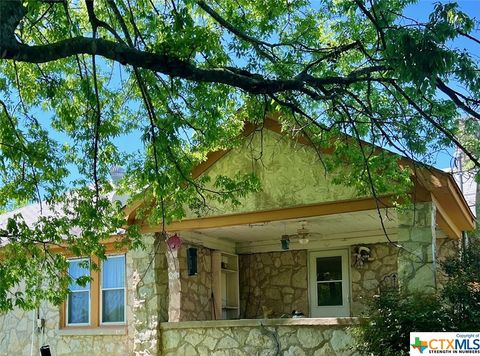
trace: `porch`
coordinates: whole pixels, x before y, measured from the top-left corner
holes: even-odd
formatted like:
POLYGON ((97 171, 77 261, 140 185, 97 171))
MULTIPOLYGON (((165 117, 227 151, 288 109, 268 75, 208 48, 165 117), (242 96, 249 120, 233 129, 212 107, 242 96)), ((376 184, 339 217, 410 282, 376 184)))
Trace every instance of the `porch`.
MULTIPOLYGON (((211 199, 204 210, 186 210, 185 219, 171 222, 166 228, 170 236, 175 236, 183 242, 178 249, 170 250, 158 234, 155 248, 155 295, 150 301, 156 314, 151 321, 160 321, 159 347, 165 354, 178 355, 212 354, 225 355, 271 354, 300 355, 352 355, 350 329, 356 318, 364 315, 366 302, 382 288, 400 285, 409 290, 434 291, 443 281, 436 264, 447 255, 456 253, 456 244, 463 231, 474 228, 474 219, 451 176, 441 171, 417 167, 412 176, 412 209, 393 209, 395 196, 386 194, 380 198, 359 195, 352 186, 334 184, 335 177, 350 173, 348 163, 327 175, 319 161, 317 153, 309 144, 287 136, 270 124, 270 128, 260 135, 253 134, 241 145, 231 150, 213 153, 191 173, 194 179, 207 174, 212 183, 218 177, 234 177, 239 173, 251 173, 258 177, 261 189, 239 199, 238 205, 211 199), (292 318, 292 311, 304 318, 292 318)), ((165 226, 144 224, 140 232, 145 234, 160 233, 165 226)), ((128 221, 137 222, 134 206, 127 211, 128 221)), ((414 163, 404 159, 404 167, 414 167, 414 163)))
MULTIPOLYGON (((393 208, 395 196, 387 194, 381 197, 361 196, 351 187, 335 184, 334 177, 349 173, 347 164, 326 175, 315 150, 309 145, 288 137, 274 123, 261 135, 254 134, 237 148, 213 153, 191 173, 194 179, 208 174, 211 182, 222 176, 235 177, 238 172, 256 174, 262 189, 241 198, 237 205, 211 199, 204 210, 194 211, 187 206, 185 219, 171 222, 166 228, 170 235, 176 234, 183 243, 177 251, 165 251, 165 262, 157 274, 158 283, 169 283, 160 291, 162 313, 168 314, 162 320, 174 322, 227 319, 277 318, 291 315, 294 310, 308 317, 343 317, 360 316, 365 309, 365 301, 373 295, 386 283, 398 283, 411 290, 435 290, 441 280, 435 265, 444 254, 455 251, 455 242, 461 234, 474 226, 473 217, 451 177, 443 171, 416 169, 413 178, 412 208, 399 211, 393 208)), ((158 233, 164 227, 160 225, 142 225, 141 233, 158 233)), ((127 211, 128 221, 136 222, 135 207, 127 211)))
POLYGON ((434 290, 441 281, 435 264, 447 254, 455 252, 455 240, 448 237, 437 224, 435 206, 431 203, 417 203, 413 211, 399 213, 394 209, 381 209, 381 221, 377 209, 370 209, 289 219, 281 219, 245 224, 235 224, 235 219, 227 226, 205 227, 202 222, 175 231, 183 243, 177 251, 166 251, 168 270, 168 322, 233 319, 266 319, 291 318, 294 311, 305 318, 340 317, 355 317, 364 315, 368 300, 383 288, 396 287, 402 283, 409 289, 434 290), (398 242, 403 248, 395 247, 398 242))

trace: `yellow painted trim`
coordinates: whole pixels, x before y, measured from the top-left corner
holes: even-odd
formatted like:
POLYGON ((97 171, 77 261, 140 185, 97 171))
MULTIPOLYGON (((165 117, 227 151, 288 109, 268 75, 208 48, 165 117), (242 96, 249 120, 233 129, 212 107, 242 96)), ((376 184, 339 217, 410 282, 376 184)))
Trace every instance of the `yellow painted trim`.
POLYGON ((432 202, 436 205, 437 214, 436 218, 439 227, 451 238, 459 239, 461 237, 462 231, 458 226, 457 227, 445 210, 443 205, 435 198, 432 193, 432 202))
MULTIPOLYGON (((90 325, 92 328, 96 328, 100 326, 100 305, 99 307, 100 299, 100 274, 99 270, 92 270, 91 273, 92 282, 90 284, 91 288, 90 289, 90 298, 91 302, 90 317, 90 325)), ((96 256, 90 256, 93 263, 100 267, 100 259, 96 256)))
MULTIPOLYGON (((117 248, 116 244, 121 242, 125 235, 112 235, 107 239, 100 242, 100 244, 106 246, 106 253, 115 253, 113 252, 125 253, 129 251, 129 245, 124 245, 119 248, 117 248)), ((58 253, 62 254, 67 257, 75 257, 75 255, 68 250, 68 244, 62 244, 60 245, 48 245, 49 251, 53 253, 58 253)))
MULTIPOLYGON (((224 227, 238 225, 242 225, 275 221, 336 214, 376 209, 377 205, 373 198, 362 198, 362 199, 339 201, 322 203, 278 209, 243 213, 200 218, 196 219, 187 219, 180 221, 173 222, 167 226, 167 231, 188 231, 193 230, 224 227)), ((155 225, 153 226, 146 226, 141 229, 141 233, 149 233, 161 231, 161 225, 155 225)), ((379 206, 383 208, 391 206, 389 197, 382 197, 379 206)))
MULTIPOLYGON (((447 222, 443 220, 447 217, 452 222, 448 223, 457 227, 449 232, 457 235, 459 231, 470 231, 475 229, 475 217, 471 211, 462 193, 458 187, 452 175, 432 167, 415 167, 413 170, 414 177, 420 186, 424 187, 436 200, 443 210, 442 216, 440 218, 440 222, 446 226, 447 222)), ((403 159, 403 163, 409 162, 405 159, 403 159)), ((409 166, 413 166, 412 161, 409 166)))
POLYGON ((441 205, 444 211, 444 217, 447 215, 452 222, 461 231, 470 231, 475 229, 475 219, 464 198, 452 178, 447 180, 445 185, 440 188, 433 190, 432 194, 440 205, 441 205))

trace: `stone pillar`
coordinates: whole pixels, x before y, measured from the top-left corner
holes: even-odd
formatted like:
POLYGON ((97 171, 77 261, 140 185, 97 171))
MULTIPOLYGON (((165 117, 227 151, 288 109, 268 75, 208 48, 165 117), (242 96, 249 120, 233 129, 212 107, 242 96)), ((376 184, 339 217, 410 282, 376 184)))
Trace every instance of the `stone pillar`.
POLYGON ((128 287, 128 294, 129 306, 128 315, 129 335, 132 335, 133 351, 134 355, 156 355, 160 350, 160 340, 159 323, 168 320, 168 272, 165 251, 165 244, 158 235, 145 235, 143 237, 144 249, 130 250, 127 256, 127 269, 129 276, 127 280, 133 282, 128 287))
POLYGON ((168 322, 176 322, 180 321, 181 313, 181 290, 180 269, 178 257, 179 250, 172 251, 167 249, 166 253, 168 265, 168 283, 169 295, 168 318, 168 322))
POLYGON ((398 255, 398 274, 400 287, 409 292, 434 292, 436 289, 436 245, 436 218, 436 210, 435 205, 431 202, 417 203, 413 207, 406 211, 398 211, 398 243, 402 246, 399 250, 398 255))

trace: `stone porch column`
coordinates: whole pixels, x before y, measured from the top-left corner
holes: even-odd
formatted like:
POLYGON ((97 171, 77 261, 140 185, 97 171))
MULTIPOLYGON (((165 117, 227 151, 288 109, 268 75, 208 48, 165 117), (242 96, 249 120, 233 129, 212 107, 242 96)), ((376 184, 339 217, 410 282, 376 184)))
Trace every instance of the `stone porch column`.
POLYGON ((165 251, 166 247, 164 242, 159 235, 148 234, 143 236, 144 249, 130 250, 127 255, 128 287, 128 310, 127 310, 129 334, 133 345, 133 352, 137 355, 155 355, 159 353, 161 349, 160 341, 159 322, 168 321, 168 269, 165 251))
POLYGON ((436 230, 436 206, 431 202, 417 203, 409 211, 403 211, 398 213, 398 243, 403 247, 399 249, 398 256, 398 271, 399 283, 402 288, 410 292, 425 292, 430 293, 436 290, 436 230))
POLYGON ((167 273, 169 301, 168 308, 168 322, 176 322, 180 321, 181 307, 181 291, 180 268, 178 256, 179 250, 171 251, 166 248, 166 258, 168 265, 168 269, 167 273))

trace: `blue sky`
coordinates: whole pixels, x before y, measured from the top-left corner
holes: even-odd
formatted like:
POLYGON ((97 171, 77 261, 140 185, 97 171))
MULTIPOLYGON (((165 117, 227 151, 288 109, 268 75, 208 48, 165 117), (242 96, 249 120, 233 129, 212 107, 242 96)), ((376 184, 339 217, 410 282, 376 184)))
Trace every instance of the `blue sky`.
MULTIPOLYGON (((143 150, 143 144, 140 139, 141 133, 137 131, 128 135, 119 137, 115 139, 115 143, 119 146, 120 150, 130 153, 143 150)), ((420 0, 418 3, 408 6, 404 14, 407 16, 420 20, 426 20, 433 8, 434 4, 439 1, 425 0, 420 0)), ((480 12, 480 0, 464 0, 458 2, 461 9, 468 14, 473 17, 477 16, 480 12)), ((451 45, 462 49, 464 48, 480 57, 480 45, 475 45, 470 41, 460 39, 451 45)), ((451 166, 453 149, 447 151, 438 155, 437 163, 434 165, 440 168, 446 168, 451 166)), ((53 137, 61 142, 66 140, 66 136, 52 130, 51 134, 53 137)), ((117 77, 112 78, 112 82, 120 82, 118 71, 115 71, 117 77)), ((74 180, 78 174, 75 172, 75 168, 71 166, 72 172, 71 176, 74 180)))
MULTIPOLYGON (((409 5, 405 10, 404 15, 419 20, 426 20, 433 9, 435 3, 448 3, 452 1, 443 1, 421 0, 416 3, 409 5)), ((460 9, 471 17, 476 19, 478 22, 480 14, 480 0, 459 0, 458 3, 460 9)), ((450 45, 454 48, 464 49, 473 54, 477 59, 480 59, 480 45, 474 43, 470 40, 463 38, 459 38, 450 45)), ((449 149, 448 152, 440 153, 438 156, 435 166, 438 168, 450 168, 453 162, 452 159, 453 149, 449 149)), ((479 24, 477 24, 475 33, 480 37, 480 31, 479 24)))

